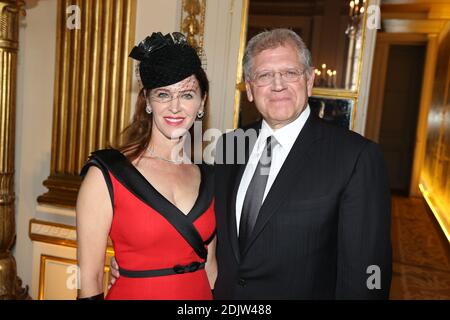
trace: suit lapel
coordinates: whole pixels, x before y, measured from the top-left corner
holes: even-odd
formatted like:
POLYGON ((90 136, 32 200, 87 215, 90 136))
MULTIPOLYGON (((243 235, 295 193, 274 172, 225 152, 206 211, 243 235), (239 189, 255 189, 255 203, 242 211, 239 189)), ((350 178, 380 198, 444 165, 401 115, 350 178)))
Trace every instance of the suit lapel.
MULTIPOLYGON (((236 200, 239 187, 242 177, 249 159, 250 154, 253 149, 255 141, 249 140, 245 141, 245 160, 244 164, 239 164, 233 165, 232 169, 230 173, 233 177, 231 185, 232 185, 231 193, 229 194, 228 203, 230 206, 228 210, 229 215, 228 218, 228 227, 229 237, 231 241, 231 246, 237 261, 240 262, 240 254, 238 238, 237 232, 236 209, 236 200)), ((262 122, 260 121, 255 125, 248 129, 256 130, 257 134, 259 135, 260 130, 262 122)), ((237 154, 238 146, 233 143, 235 155, 237 154)))
POLYGON ((233 189, 231 191, 228 203, 230 207, 228 211, 229 214, 228 219, 228 230, 232 248, 237 261, 240 262, 240 257, 238 239, 237 233, 236 210, 236 201, 237 193, 242 176, 245 169, 245 165, 241 164, 235 167, 234 172, 231 173, 235 178, 233 185, 233 189))
POLYGON ((245 249, 244 250, 244 255, 249 248, 261 232, 269 220, 279 207, 285 201, 285 197, 289 194, 289 190, 294 183, 298 183, 299 177, 303 176, 301 172, 309 159, 309 155, 314 144, 314 142, 320 139, 320 133, 318 121, 313 114, 311 114, 301 131, 288 155, 275 180, 260 210, 255 226, 245 249))

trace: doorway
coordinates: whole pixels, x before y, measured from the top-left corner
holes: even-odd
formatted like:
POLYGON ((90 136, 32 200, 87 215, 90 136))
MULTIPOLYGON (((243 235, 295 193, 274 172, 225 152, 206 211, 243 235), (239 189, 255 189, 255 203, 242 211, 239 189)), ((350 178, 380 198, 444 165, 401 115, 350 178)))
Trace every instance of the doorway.
POLYGON ((414 153, 416 130, 420 100, 424 62, 426 51, 426 45, 408 45, 398 44, 389 46, 389 50, 382 106, 382 113, 379 131, 379 136, 378 141, 384 154, 388 169, 391 190, 399 194, 408 195, 410 186, 412 166, 414 153))

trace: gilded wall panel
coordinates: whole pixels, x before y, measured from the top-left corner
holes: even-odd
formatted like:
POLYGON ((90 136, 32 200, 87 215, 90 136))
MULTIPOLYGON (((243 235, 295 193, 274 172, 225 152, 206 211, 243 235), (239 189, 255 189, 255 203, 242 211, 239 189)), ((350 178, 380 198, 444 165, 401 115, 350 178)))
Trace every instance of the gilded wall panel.
POLYGON ((427 143, 424 164, 421 175, 422 189, 425 196, 437 219, 450 242, 450 31, 441 42, 439 49, 435 77, 435 82, 428 120, 427 143))
POLYGON ((50 191, 38 198, 39 203, 70 207, 74 206, 80 182, 79 173, 90 152, 105 147, 118 140, 120 133, 129 122, 131 83, 134 71, 132 61, 128 57, 128 53, 134 42, 136 6, 136 0, 106 0, 102 1, 86 0, 58 0, 57 17, 56 66, 54 92, 54 108, 50 175, 44 184, 50 191))

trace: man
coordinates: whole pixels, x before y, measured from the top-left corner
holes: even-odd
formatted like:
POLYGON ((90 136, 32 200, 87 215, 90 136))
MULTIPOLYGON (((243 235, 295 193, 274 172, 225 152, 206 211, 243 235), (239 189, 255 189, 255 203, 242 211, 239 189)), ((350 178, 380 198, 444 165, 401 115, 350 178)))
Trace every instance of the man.
POLYGON ((388 299, 391 277, 390 208, 390 197, 386 170, 381 152, 377 145, 351 131, 326 124, 312 114, 307 102, 315 80, 309 51, 299 36, 289 29, 276 29, 258 34, 248 42, 244 58, 244 72, 248 99, 254 103, 264 119, 248 128, 225 134, 216 146, 215 185, 218 274, 214 290, 215 299, 388 299))
POLYGON ((351 131, 325 124, 311 113, 307 100, 312 92, 314 77, 310 54, 300 37, 290 30, 276 29, 258 34, 249 41, 244 57, 244 72, 248 99, 254 102, 264 120, 244 131, 237 131, 224 135, 216 149, 216 188, 217 250, 218 275, 214 290, 216 299, 388 299, 391 276, 390 199, 386 170, 381 152, 377 145, 351 131), (249 129, 260 133, 253 147, 250 140, 244 164, 238 164, 243 138, 239 135, 250 137, 249 129))

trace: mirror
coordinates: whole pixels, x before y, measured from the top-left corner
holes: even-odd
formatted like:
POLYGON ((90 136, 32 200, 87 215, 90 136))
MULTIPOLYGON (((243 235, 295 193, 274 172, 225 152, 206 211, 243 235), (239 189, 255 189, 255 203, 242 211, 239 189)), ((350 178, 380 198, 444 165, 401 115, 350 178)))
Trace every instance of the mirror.
POLYGON ((309 99, 309 104, 312 112, 316 114, 326 122, 339 126, 350 128, 352 124, 353 118, 352 116, 355 104, 355 100, 352 98, 327 97, 315 96, 311 96, 309 99))
MULTIPOLYGON (((324 96, 328 98, 334 96, 333 92, 347 92, 347 98, 356 97, 357 95, 362 56, 364 32, 364 24, 367 0, 284 0, 280 1, 274 0, 245 0, 248 7, 248 12, 246 30, 248 40, 258 33, 265 30, 280 27, 291 29, 300 35, 310 50, 315 68, 315 78, 313 95, 317 100, 324 96)), ((242 81, 238 86, 241 93, 235 116, 236 122, 234 127, 242 127, 255 121, 259 120, 260 116, 254 105, 247 100, 242 81)), ((347 111, 352 115, 355 103, 354 98, 347 111)), ((329 105, 331 101, 323 101, 324 105, 329 105)), ((346 124, 351 127, 350 117, 346 124)), ((337 119, 337 123, 345 123, 337 119)), ((246 46, 241 44, 242 49, 246 46)))

